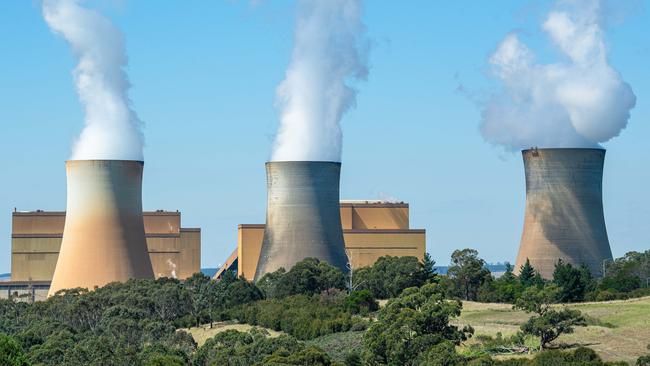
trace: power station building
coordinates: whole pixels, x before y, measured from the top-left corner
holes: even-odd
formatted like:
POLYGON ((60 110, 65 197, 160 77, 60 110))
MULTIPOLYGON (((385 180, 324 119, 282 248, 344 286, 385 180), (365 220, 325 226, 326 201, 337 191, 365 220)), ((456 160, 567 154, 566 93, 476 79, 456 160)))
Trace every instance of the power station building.
MULTIPOLYGON (((422 260, 426 250, 426 233, 424 229, 410 229, 409 224, 409 203, 394 203, 379 201, 340 201, 339 212, 342 226, 345 251, 353 268, 358 268, 370 266, 379 258, 383 256, 414 256, 422 260)), ((238 229, 238 238, 237 247, 217 272, 215 278, 220 277, 224 271, 230 270, 249 280, 254 280, 257 271, 265 232, 265 224, 239 224, 238 229)))
MULTIPOLYGON (((61 246, 66 218, 66 212, 53 212, 36 211, 32 212, 13 212, 12 220, 11 282, 50 282, 53 277, 61 246)), ((181 228, 181 212, 160 211, 143 213, 144 227, 148 253, 155 277, 175 277, 181 279, 189 277, 200 270, 201 238, 201 231, 197 228, 181 228)))
POLYGON ((515 268, 517 272, 528 259, 533 267, 545 278, 552 278, 555 266, 559 259, 576 266, 586 265, 596 277, 602 275, 601 269, 604 261, 613 260, 605 223, 602 198, 602 184, 605 149, 571 148, 535 148, 522 151, 525 170, 526 184, 526 200, 524 226, 515 268))

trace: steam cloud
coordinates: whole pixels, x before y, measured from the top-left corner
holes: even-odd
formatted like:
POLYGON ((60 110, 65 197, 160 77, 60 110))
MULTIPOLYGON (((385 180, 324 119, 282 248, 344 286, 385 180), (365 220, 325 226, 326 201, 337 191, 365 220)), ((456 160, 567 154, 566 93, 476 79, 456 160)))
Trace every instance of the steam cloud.
POLYGON ((73 73, 79 97, 85 108, 85 126, 73 149, 72 159, 78 160, 95 159, 143 160, 143 136, 141 130, 141 122, 130 106, 130 101, 127 95, 130 85, 124 68, 127 62, 123 35, 109 20, 96 11, 82 7, 79 0, 44 0, 42 9, 44 18, 52 31, 63 36, 70 45, 79 61, 73 73))
POLYGON ((502 86, 500 92, 491 96, 482 113, 481 132, 486 140, 515 150, 533 146, 546 147, 596 147, 616 136, 625 128, 630 117, 630 110, 635 106, 636 98, 630 86, 622 80, 621 75, 609 65, 601 21, 601 2, 592 0, 574 0, 570 1, 558 1, 543 23, 543 28, 553 43, 565 57, 564 61, 551 64, 536 64, 533 52, 519 40, 516 34, 507 35, 489 60, 493 74, 502 86))
POLYGON ((356 91, 348 82, 358 80, 365 80, 368 74, 367 59, 367 42, 364 37, 365 27, 361 21, 362 0, 299 0, 292 56, 285 78, 277 90, 277 104, 280 110, 280 123, 272 156, 273 161, 341 161, 342 137, 340 121, 345 112, 356 104, 356 91))

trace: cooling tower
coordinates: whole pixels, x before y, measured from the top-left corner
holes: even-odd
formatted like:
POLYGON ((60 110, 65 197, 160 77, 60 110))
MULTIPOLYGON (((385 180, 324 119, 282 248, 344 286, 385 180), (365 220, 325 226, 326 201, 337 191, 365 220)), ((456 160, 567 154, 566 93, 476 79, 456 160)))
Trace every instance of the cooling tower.
POLYGON ((602 198, 602 181, 605 150, 601 149, 566 148, 536 149, 522 150, 526 180, 526 202, 524 226, 520 247, 515 267, 518 271, 528 258, 531 264, 546 279, 552 278, 554 267, 558 260, 578 266, 584 264, 588 266, 594 276, 600 276, 603 261, 612 259, 604 218, 602 198))
POLYGON ((260 257, 255 276, 255 280, 282 267, 288 271, 298 262, 309 257, 315 257, 347 272, 347 257, 345 251, 340 214, 339 193, 339 184, 341 163, 335 162, 288 161, 266 163, 268 196, 266 224, 260 257))
POLYGON ((143 162, 139 161, 107 160, 72 160, 66 162, 67 180, 67 210, 61 248, 50 289, 49 296, 59 290, 79 287, 91 289, 116 281, 125 281, 131 278, 154 278, 153 271, 147 249, 142 213, 141 193, 143 162))

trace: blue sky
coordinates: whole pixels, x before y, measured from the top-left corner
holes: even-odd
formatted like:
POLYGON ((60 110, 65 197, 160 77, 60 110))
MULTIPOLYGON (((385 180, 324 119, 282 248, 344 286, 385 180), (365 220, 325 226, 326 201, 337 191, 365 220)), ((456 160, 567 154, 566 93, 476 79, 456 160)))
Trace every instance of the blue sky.
MULTIPOLYGON (((458 89, 459 83, 472 92, 484 92, 495 86, 487 76, 486 59, 506 34, 515 29, 542 60, 554 60, 557 54, 539 27, 551 3, 543 1, 366 1, 364 20, 373 43, 369 80, 358 85, 357 107, 344 117, 342 199, 396 198, 411 203, 411 227, 427 229, 427 248, 439 264, 447 264, 454 248, 475 247, 487 261, 514 261, 523 222, 525 187, 521 157, 485 143, 478 130, 481 109, 458 89)), ((269 158, 278 117, 274 104, 275 89, 282 79, 291 54, 294 1, 216 1, 100 0, 87 2, 111 18, 126 36, 133 107, 146 125, 144 209, 181 210, 183 226, 203 228, 202 267, 217 266, 235 248, 237 223, 264 223, 266 192, 264 162, 269 158)), ((3 167, 0 194, 0 273, 10 271, 11 212, 15 206, 20 210, 65 210, 65 161, 70 155, 71 145, 83 126, 83 115, 70 74, 76 63, 64 39, 51 33, 42 18, 38 1, 4 1, 0 6, 0 163, 3 167)), ((604 181, 604 204, 613 255, 650 248, 650 153, 648 141, 650 134, 650 29, 649 2, 639 1, 626 8, 625 21, 615 21, 607 31, 610 62, 632 86, 638 100, 627 129, 618 137, 604 145, 608 150, 604 181)))

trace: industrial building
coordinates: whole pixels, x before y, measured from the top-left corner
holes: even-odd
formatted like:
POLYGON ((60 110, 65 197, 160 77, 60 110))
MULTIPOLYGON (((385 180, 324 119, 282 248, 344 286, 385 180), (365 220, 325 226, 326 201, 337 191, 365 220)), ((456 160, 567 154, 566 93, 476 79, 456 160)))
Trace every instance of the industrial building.
POLYGON ((608 239, 604 216, 602 197, 602 184, 605 149, 569 148, 535 148, 522 151, 526 181, 526 200, 524 226, 515 268, 517 273, 528 258, 533 267, 546 279, 552 278, 555 265, 559 259, 577 266, 584 265, 588 266, 594 276, 602 276, 602 262, 613 259, 608 239))
MULTIPOLYGON (((35 211, 33 212, 13 212, 12 220, 11 282, 28 282, 49 283, 52 279, 59 255, 66 218, 66 212, 53 212, 35 211)), ((153 212, 143 212, 143 218, 147 249, 155 277, 175 277, 181 279, 189 277, 200 270, 201 238, 201 231, 197 228, 181 228, 181 213, 177 211, 173 212, 160 210, 153 212)))
MULTIPOLYGON (((353 268, 358 268, 370 266, 379 258, 383 256, 414 256, 422 260, 426 250, 426 233, 424 229, 409 229, 409 203, 393 203, 381 201, 340 201, 339 211, 344 240, 345 251, 353 268)), ((266 226, 262 224, 239 224, 238 229, 238 238, 237 247, 214 277, 219 278, 227 269, 247 279, 253 280, 257 271, 266 226)))

